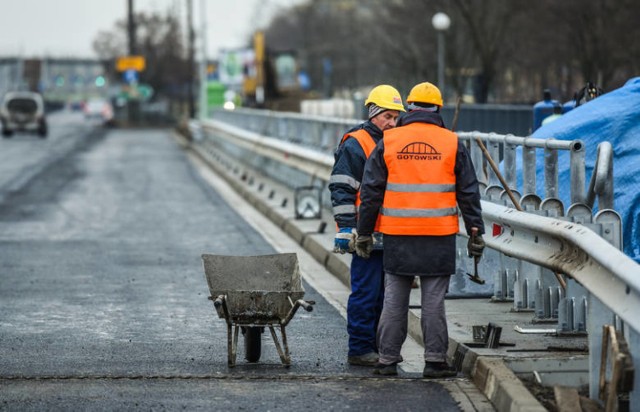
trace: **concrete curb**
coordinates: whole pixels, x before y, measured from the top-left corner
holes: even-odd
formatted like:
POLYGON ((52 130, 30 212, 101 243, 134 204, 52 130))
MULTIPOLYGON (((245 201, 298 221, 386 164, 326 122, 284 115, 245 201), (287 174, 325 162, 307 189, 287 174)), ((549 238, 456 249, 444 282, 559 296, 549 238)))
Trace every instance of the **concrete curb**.
POLYGON ((471 376, 475 384, 491 401, 498 411, 547 411, 526 388, 513 372, 499 359, 484 357, 478 357, 475 363, 471 376))
MULTIPOLYGON (((245 199, 299 244, 332 274, 348 287, 350 279, 349 264, 350 260, 347 255, 334 254, 326 247, 333 243, 333 219, 307 220, 296 220, 290 207, 281 207, 284 198, 293 203, 293 191, 265 177, 243 165, 242 173, 235 173, 213 146, 207 147, 197 143, 191 143, 176 133, 175 138, 187 150, 195 154, 205 162, 245 199), (279 195, 277 199, 269 196, 270 191, 258 191, 258 180, 279 195), (328 233, 320 233, 316 230, 323 221, 327 223, 328 233), (251 185, 248 178, 242 179, 243 174, 247 176, 254 176, 256 180, 251 185)), ((547 411, 527 389, 518 377, 506 365, 501 358, 483 356, 450 336, 448 355, 459 370, 466 376, 470 376, 475 385, 490 401, 497 411, 547 411)), ((408 332, 418 343, 422 342, 419 312, 410 310, 408 332)), ((324 212, 323 216, 332 215, 324 212)))

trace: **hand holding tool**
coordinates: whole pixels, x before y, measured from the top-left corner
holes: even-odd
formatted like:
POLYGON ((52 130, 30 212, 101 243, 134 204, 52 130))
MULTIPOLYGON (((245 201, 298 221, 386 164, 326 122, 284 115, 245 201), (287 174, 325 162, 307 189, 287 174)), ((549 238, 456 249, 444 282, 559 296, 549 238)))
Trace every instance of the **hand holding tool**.
POLYGON ((335 235, 334 242, 334 247, 333 252, 342 254, 354 252, 354 243, 356 235, 356 231, 355 228, 340 228, 339 232, 335 235))
POLYGON ((478 274, 478 263, 482 255, 482 250, 484 247, 484 243, 482 240, 481 235, 478 234, 478 228, 474 227, 471 230, 471 235, 469 243, 469 254, 474 260, 474 274, 467 273, 471 281, 482 285, 485 284, 485 280, 481 278, 478 274), (479 254, 475 251, 477 250, 470 245, 480 245, 479 240, 482 244, 482 249, 480 249, 479 254))
POLYGON ((356 239, 355 246, 355 250, 357 255, 365 259, 369 259, 372 249, 373 251, 373 240, 372 236, 368 235, 358 235, 356 239))

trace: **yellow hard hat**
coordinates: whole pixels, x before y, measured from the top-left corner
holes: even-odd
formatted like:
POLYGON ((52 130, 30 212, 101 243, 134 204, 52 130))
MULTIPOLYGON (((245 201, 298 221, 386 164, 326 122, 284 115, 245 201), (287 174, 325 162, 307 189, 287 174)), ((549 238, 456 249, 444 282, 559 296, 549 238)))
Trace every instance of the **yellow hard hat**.
POLYGON ((403 105, 401 96, 397 89, 389 85, 380 85, 373 88, 369 94, 365 102, 365 107, 372 103, 385 109, 391 110, 395 110, 404 112, 405 110, 403 105))
POLYGON ((414 86, 411 90, 407 99, 407 103, 418 103, 433 104, 442 107, 443 105, 443 101, 442 96, 440 90, 436 86, 431 83, 427 82, 423 82, 414 86))

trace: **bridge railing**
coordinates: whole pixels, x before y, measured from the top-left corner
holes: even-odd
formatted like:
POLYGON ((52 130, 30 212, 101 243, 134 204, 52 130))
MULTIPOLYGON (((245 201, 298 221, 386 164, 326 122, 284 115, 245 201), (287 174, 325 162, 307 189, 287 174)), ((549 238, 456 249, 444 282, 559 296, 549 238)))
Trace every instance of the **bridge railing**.
MULTIPOLYGON (((585 191, 585 146, 580 140, 564 141, 474 132, 458 132, 459 137, 468 142, 483 190, 483 215, 487 230, 486 243, 489 248, 482 261, 482 273, 491 273, 492 299, 513 301, 515 311, 532 311, 538 320, 557 321, 557 333, 588 333, 590 344, 590 370, 597 371, 600 366, 602 343, 602 324, 613 323, 623 330, 636 354, 640 352, 640 266, 620 251, 622 244, 620 216, 611 208, 613 188, 611 148, 603 143, 598 148, 598 160, 589 185, 589 192, 585 191), (521 176, 525 195, 517 198, 524 212, 516 210, 492 170, 488 169, 475 138, 482 139, 492 158, 501 160, 507 185, 515 187, 518 178, 516 160, 520 151, 522 160, 521 176), (565 213, 564 204, 558 198, 558 153, 569 152, 571 176, 571 204, 565 213), (536 194, 537 150, 544 150, 545 199, 536 194), (592 216, 592 207, 597 196, 601 211, 592 216), (563 284, 558 281, 568 277, 563 284)), ((214 115, 215 119, 201 122, 202 140, 292 188, 312 184, 326 187, 334 161, 329 149, 333 149, 344 132, 355 123, 339 119, 326 119, 293 114, 244 110, 240 112, 221 112, 214 115)), ((597 373, 591 373, 591 397, 597 397, 597 373)), ((459 257, 466 246, 465 234, 460 232, 458 241, 459 257)), ((640 359, 636 359, 636 366, 640 368, 640 359)), ((637 380, 634 389, 640 388, 637 380)))
MULTIPOLYGON (((477 132, 457 132, 460 138, 467 141, 478 173, 478 177, 488 195, 504 197, 496 174, 489 168, 475 139, 479 138, 484 142, 493 160, 501 160, 505 179, 512 190, 517 187, 519 178, 524 196, 536 194, 536 182, 539 165, 538 152, 543 150, 544 192, 539 197, 543 199, 558 199, 558 153, 568 152, 571 174, 570 204, 585 204, 592 209, 597 195, 600 202, 600 209, 613 208, 613 177, 610 166, 612 162, 612 148, 605 143, 598 146, 598 152, 602 151, 601 159, 596 166, 598 171, 592 175, 592 179, 586 192, 585 154, 587 149, 581 140, 563 141, 477 132), (517 165, 515 161, 521 159, 521 176, 517 176, 517 165)), ((332 154, 345 131, 362 120, 334 118, 252 109, 241 109, 233 111, 218 110, 213 112, 213 118, 221 121, 264 136, 272 136, 280 140, 304 147, 310 148, 321 153, 332 154)), ((527 196, 524 206, 530 207, 530 201, 536 203, 536 197, 527 196)), ((515 196, 520 200, 520 193, 515 189, 515 196)))

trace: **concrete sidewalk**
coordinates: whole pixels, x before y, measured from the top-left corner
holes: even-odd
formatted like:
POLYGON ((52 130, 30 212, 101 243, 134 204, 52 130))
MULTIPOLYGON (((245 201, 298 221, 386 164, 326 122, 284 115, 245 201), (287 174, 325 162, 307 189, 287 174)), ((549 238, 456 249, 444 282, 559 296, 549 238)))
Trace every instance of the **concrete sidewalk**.
MULTIPOLYGON (((588 384, 587 336, 567 336, 559 337, 549 331, 555 328, 556 324, 532 324, 533 313, 513 311, 513 302, 497 302, 487 298, 448 299, 446 303, 449 331, 449 358, 464 375, 471 377, 476 386, 491 402, 497 411, 543 411, 547 410, 526 387, 522 380, 537 380, 546 385, 562 384, 569 386, 588 384), (487 349, 482 342, 474 339, 473 327, 487 327, 490 323, 500 329, 499 347, 487 349), (516 332, 516 327, 528 333, 516 332)), ((293 209, 294 202, 292 191, 243 166, 229 163, 228 159, 206 143, 192 144, 177 136, 177 140, 187 149, 196 154, 230 184, 241 196, 286 233, 347 287, 349 283, 349 270, 350 256, 332 253, 334 224, 331 212, 323 209, 322 219, 296 220, 293 209)), ((421 342, 420 317, 419 309, 410 309, 409 333, 417 342, 421 342)), ((413 289, 411 305, 419 305, 419 289, 413 289)))

